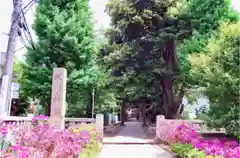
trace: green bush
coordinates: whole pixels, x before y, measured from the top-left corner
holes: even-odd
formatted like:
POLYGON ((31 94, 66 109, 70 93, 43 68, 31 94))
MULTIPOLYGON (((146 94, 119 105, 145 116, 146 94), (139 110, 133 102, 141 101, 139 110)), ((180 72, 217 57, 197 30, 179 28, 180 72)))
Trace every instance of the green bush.
POLYGON ((79 133, 81 131, 90 131, 91 133, 91 142, 85 146, 82 150, 80 156, 79 154, 79 158, 97 158, 102 148, 102 142, 99 141, 97 137, 98 137, 100 136, 98 135, 102 133, 98 133, 95 131, 96 126, 93 124, 89 124, 91 125, 84 125, 77 128, 72 128, 71 131, 75 133, 79 133))
POLYGON ((204 158, 206 157, 204 153, 195 149, 196 148, 193 148, 191 144, 174 144, 171 146, 171 150, 182 158, 204 158))
POLYGON ((221 158, 223 157, 210 156, 204 155, 206 154, 202 151, 199 151, 196 149, 190 144, 175 144, 171 145, 171 151, 175 153, 182 158, 221 158))
POLYGON ((93 140, 89 145, 84 148, 79 157, 82 158, 98 158, 98 155, 101 150, 101 144, 95 140, 93 140))

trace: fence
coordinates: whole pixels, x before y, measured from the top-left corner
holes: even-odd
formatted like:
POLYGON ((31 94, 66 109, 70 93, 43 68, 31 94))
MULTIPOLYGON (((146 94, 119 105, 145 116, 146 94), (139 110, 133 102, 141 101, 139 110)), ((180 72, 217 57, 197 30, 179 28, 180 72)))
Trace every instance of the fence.
MULTIPOLYGON (((84 124, 95 124, 97 128, 101 129, 102 131, 104 122, 103 120, 103 116, 102 114, 98 114, 97 113, 96 118, 65 118, 64 121, 64 127, 66 128, 78 126, 84 124)), ((31 122, 33 117, 21 117, 10 116, 6 117, 0 118, 0 120, 4 122, 5 125, 16 125, 18 127, 23 127, 30 129, 32 128, 32 126, 31 122)))
MULTIPOLYGON (((63 130, 70 127, 78 127, 84 124, 95 124, 98 131, 102 134, 100 137, 101 139, 103 137, 104 123, 104 119, 102 114, 97 114, 96 119, 92 118, 69 118, 65 117, 66 111, 66 94, 67 74, 66 69, 62 68, 54 68, 52 80, 52 90, 51 101, 50 118, 47 122, 51 125, 55 127, 54 132, 58 133, 59 130, 63 130)), ((5 104, 6 97, 3 96, 3 94, 6 94, 6 89, 1 89, 1 96, 0 101, 1 99, 0 119, 1 123, 0 124, 0 141, 1 149, 7 149, 10 144, 15 144, 24 135, 30 140, 29 138, 30 131, 38 131, 33 129, 33 125, 32 121, 33 117, 16 117, 6 116, 6 112, 9 107, 5 104)), ((9 80, 9 76, 3 76, 8 80, 9 80)), ((4 87, 7 86, 7 83, 3 82, 4 87)), ((45 121, 45 117, 44 118, 45 121)))
POLYGON ((155 130, 156 134, 156 138, 159 139, 164 140, 168 139, 167 137, 167 133, 175 132, 171 130, 175 130, 178 125, 183 123, 190 127, 191 128, 197 131, 198 133, 203 134, 219 133, 223 133, 224 135, 225 131, 224 128, 218 129, 211 129, 207 127, 207 123, 202 120, 176 120, 164 119, 166 118, 162 115, 158 115, 156 121, 156 126, 154 130, 155 130))
MULTIPOLYGON (((15 135, 16 133, 23 131, 27 133, 28 133, 33 129, 32 120, 33 117, 18 117, 10 116, 8 117, 0 118, 1 122, 1 126, 0 143, 3 144, 6 142, 10 142, 11 144, 15 144, 17 135, 15 135), (6 135, 3 139, 1 134, 3 134, 5 128, 6 135)), ((92 118, 65 118, 64 120, 64 124, 65 128, 74 127, 80 127, 81 125, 88 124, 94 124, 98 130, 101 130, 102 138, 103 136, 103 129, 104 124, 103 115, 101 114, 97 114, 96 117, 96 119, 92 118)))

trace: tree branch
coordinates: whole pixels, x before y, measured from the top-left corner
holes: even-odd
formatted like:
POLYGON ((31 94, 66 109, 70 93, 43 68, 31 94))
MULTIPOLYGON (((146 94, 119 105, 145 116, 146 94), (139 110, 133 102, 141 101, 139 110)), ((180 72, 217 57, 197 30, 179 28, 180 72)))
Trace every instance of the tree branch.
POLYGON ((153 109, 154 105, 153 103, 148 109, 146 109, 147 112, 153 109))

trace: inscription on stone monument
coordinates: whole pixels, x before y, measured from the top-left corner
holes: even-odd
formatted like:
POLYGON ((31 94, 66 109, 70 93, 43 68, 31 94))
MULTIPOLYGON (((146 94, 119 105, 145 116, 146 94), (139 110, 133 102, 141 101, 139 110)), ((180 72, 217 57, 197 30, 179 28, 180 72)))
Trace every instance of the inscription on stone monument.
POLYGON ((64 127, 64 118, 66 110, 65 104, 66 98, 66 86, 67 74, 66 69, 62 68, 54 68, 52 82, 52 89, 51 110, 50 117, 53 118, 57 118, 58 121, 59 119, 59 123, 57 123, 55 127, 58 129, 63 129, 64 127))

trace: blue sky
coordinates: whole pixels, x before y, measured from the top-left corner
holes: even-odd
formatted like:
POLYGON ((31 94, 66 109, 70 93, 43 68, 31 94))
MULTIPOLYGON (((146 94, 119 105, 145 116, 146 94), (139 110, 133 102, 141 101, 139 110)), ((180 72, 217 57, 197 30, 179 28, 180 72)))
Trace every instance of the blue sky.
MULTIPOLYGON (((12 8, 12 0, 1 0, 0 11, 0 18, 1 22, 0 29, 0 52, 5 52, 7 47, 8 36, 4 33, 8 33, 10 28, 10 23, 12 8)), ((90 0, 90 6, 92 7, 94 20, 96 21, 96 29, 105 28, 109 26, 110 18, 106 15, 108 14, 104 13, 105 6, 108 0, 90 0)), ((27 11, 26 16, 28 25, 30 28, 32 24, 34 19, 34 15, 35 5, 34 5, 27 11)), ((234 8, 240 12, 240 0, 232 0, 232 4, 233 8, 234 8)), ((22 49, 16 52, 16 57, 19 59, 23 59, 23 56, 26 51, 26 49, 22 49)), ((17 50, 23 47, 23 41, 22 43, 20 38, 18 41, 16 49, 17 50)), ((31 0, 23 0, 24 5, 28 4, 31 0)), ((34 40, 34 33, 31 29, 31 35, 32 33, 34 40)))

